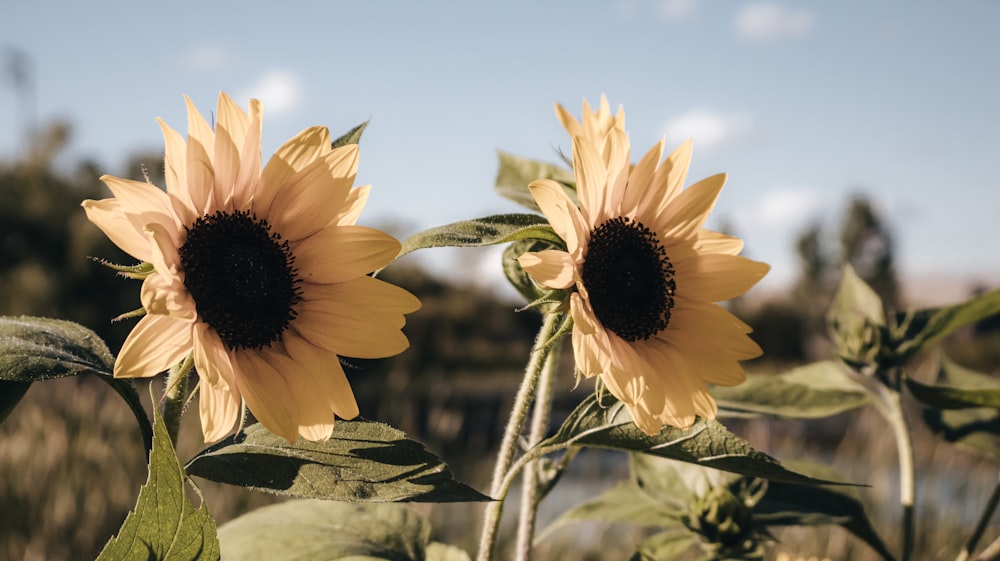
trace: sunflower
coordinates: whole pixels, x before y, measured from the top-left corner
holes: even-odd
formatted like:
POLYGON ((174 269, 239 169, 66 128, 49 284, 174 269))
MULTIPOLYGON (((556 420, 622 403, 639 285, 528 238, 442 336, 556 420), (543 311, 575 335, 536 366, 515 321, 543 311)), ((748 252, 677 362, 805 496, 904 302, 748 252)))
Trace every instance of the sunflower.
POLYGON ((125 341, 114 365, 114 377, 146 377, 155 375, 190 357, 200 378, 200 414, 205 442, 219 440, 234 428, 242 402, 267 429, 293 442, 300 435, 309 440, 326 440, 332 433, 335 415, 349 420, 358 414, 358 407, 338 357, 377 358, 397 354, 409 346, 401 330, 405 314, 419 309, 419 300, 404 290, 367 275, 391 262, 401 248, 397 240, 379 230, 354 225, 369 195, 370 186, 353 188, 359 153, 357 144, 333 148, 326 127, 309 127, 283 145, 261 169, 261 103, 252 99, 247 114, 223 92, 218 98, 217 121, 214 131, 187 97, 188 141, 158 118, 165 141, 166 192, 150 184, 108 176, 101 177, 115 197, 82 202, 88 218, 128 255, 153 265, 153 272, 142 281, 141 300, 145 313, 125 341))
POLYGON ((517 260, 535 281, 546 287, 571 290, 570 309, 573 320, 572 340, 577 370, 588 379, 597 376, 606 388, 628 407, 637 426, 648 435, 658 434, 664 424, 687 429, 697 417, 714 418, 718 410, 706 384, 735 385, 746 379, 739 361, 759 356, 762 350, 748 336, 750 328, 716 303, 743 294, 768 272, 769 266, 740 256, 742 240, 703 228, 725 181, 725 174, 712 176, 682 190, 690 161, 691 144, 688 140, 661 163, 665 143, 661 140, 631 168, 629 139, 621 127, 610 127, 599 144, 580 134, 573 138, 572 155, 579 205, 573 202, 559 184, 550 180, 533 181, 528 188, 555 231, 566 243, 567 251, 549 250, 524 254, 517 260))
POLYGON ((602 94, 600 105, 597 111, 593 111, 588 102, 584 99, 581 120, 579 121, 567 110, 557 103, 556 108, 557 118, 571 137, 581 136, 599 146, 610 130, 616 128, 624 131, 624 123, 625 117, 623 108, 619 107, 617 113, 612 115, 607 97, 602 94))

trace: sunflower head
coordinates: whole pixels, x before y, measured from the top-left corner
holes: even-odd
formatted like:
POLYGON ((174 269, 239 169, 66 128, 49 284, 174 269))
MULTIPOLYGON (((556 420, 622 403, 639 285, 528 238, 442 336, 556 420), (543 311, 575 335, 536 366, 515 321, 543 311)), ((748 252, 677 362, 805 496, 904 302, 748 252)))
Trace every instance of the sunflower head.
POLYGON ((663 161, 663 141, 647 152, 634 166, 630 164, 630 144, 627 134, 617 124, 600 129, 597 124, 608 123, 605 99, 599 113, 584 111, 584 124, 561 117, 568 130, 590 124, 590 132, 573 137, 573 164, 579 203, 573 202, 560 185, 550 180, 536 180, 528 188, 555 232, 566 242, 566 251, 552 249, 521 254, 517 262, 543 287, 568 290, 574 325, 572 335, 577 368, 585 377, 597 377, 613 395, 628 406, 637 425, 648 434, 657 434, 664 424, 685 428, 692 425, 696 417, 713 418, 717 409, 706 384, 734 385, 746 378, 739 361, 759 356, 760 348, 747 336, 751 329, 716 303, 742 295, 765 274, 769 266, 739 256, 743 241, 705 228, 705 223, 725 181, 725 175, 715 175, 684 188, 691 152, 691 142, 684 143, 663 161))
POLYGON ((315 441, 330 437, 335 415, 348 419, 358 415, 358 407, 338 358, 379 358, 399 353, 409 345, 401 330, 405 314, 415 311, 420 304, 410 293, 368 275, 386 265, 399 253, 399 241, 380 231, 355 225, 371 188, 353 186, 360 152, 355 144, 333 148, 326 127, 309 127, 281 146, 266 165, 262 165, 260 142, 263 107, 254 99, 245 112, 223 93, 219 95, 216 126, 212 128, 188 98, 188 134, 186 138, 160 120, 165 142, 165 191, 152 185, 109 176, 102 177, 114 197, 82 203, 89 219, 130 255, 153 266, 144 273, 141 299, 145 314, 127 338, 115 363, 115 377, 150 377, 190 357, 200 378, 200 412, 206 441, 218 440, 233 428, 242 402, 270 430, 293 441, 299 435, 315 441))

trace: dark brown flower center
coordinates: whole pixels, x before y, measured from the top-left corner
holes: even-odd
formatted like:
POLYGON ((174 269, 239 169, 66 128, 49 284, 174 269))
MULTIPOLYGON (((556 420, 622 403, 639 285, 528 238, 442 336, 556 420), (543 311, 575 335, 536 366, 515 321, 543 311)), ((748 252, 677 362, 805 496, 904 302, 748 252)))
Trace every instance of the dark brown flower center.
POLYGON ((271 232, 269 223, 247 212, 219 212, 201 217, 188 227, 186 240, 179 251, 185 286, 194 300, 200 318, 217 332, 227 349, 234 350, 265 347, 278 340, 296 315, 294 307, 301 299, 300 281, 289 246, 279 234, 271 232))
POLYGON ((592 229, 582 270, 582 279, 595 315, 604 327, 628 342, 647 339, 669 326, 676 288, 673 266, 656 234, 640 223, 625 217, 615 217, 592 229))

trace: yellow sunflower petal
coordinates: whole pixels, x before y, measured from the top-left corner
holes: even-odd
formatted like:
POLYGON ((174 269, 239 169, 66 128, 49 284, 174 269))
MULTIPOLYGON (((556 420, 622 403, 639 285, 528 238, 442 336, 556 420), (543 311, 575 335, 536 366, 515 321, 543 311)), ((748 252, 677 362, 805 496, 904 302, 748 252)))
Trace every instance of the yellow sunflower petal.
POLYGON ((675 278, 678 292, 690 299, 705 302, 717 302, 731 299, 743 294, 761 279, 770 270, 767 264, 751 260, 741 256, 722 254, 709 254, 696 256, 675 262, 675 278))
POLYGON ((325 154, 287 180, 273 200, 268 217, 279 229, 283 237, 290 241, 300 240, 335 222, 342 209, 354 180, 353 170, 357 168, 358 154, 357 145, 348 145, 325 154))
MULTIPOLYGON (((291 327, 306 340, 317 346, 339 355, 362 359, 381 358, 397 354, 409 347, 409 341, 401 330, 405 322, 402 315, 393 311, 378 313, 367 306, 351 299, 351 294, 360 294, 361 290, 356 286, 353 290, 345 291, 342 297, 319 300, 305 300, 299 304, 297 319, 291 327)), ((391 285, 370 285, 367 290, 376 290, 387 299, 399 298, 404 291, 391 285)), ((404 297, 400 299, 407 302, 411 296, 404 297)))
POLYGON ((582 249, 582 244, 590 230, 578 208, 559 184, 551 180, 538 180, 529 184, 529 189, 534 199, 554 230, 567 244, 568 252, 576 257, 582 249))
POLYGON ((622 205, 629 179, 630 163, 630 148, 628 135, 624 131, 617 129, 612 129, 607 135, 602 146, 602 157, 605 161, 607 173, 607 184, 603 202, 602 221, 607 218, 621 215, 622 205))
POLYGON ((182 135, 170 127, 161 118, 156 119, 161 128, 165 146, 164 171, 167 193, 173 195, 172 200, 175 213, 182 223, 190 225, 196 218, 194 210, 196 207, 187 186, 186 144, 182 135))
POLYGON ((726 180, 726 174, 718 174, 702 180, 686 189, 665 207, 656 218, 654 229, 665 238, 688 239, 694 237, 704 224, 714 206, 726 180))
POLYGON ((205 383, 217 387, 227 386, 234 387, 236 383, 235 372, 230 355, 225 348, 218 334, 204 322, 196 322, 194 329, 194 338, 193 356, 195 367, 199 375, 205 383))
POLYGON ((323 229, 313 235, 294 244, 293 249, 301 278, 306 282, 321 283, 336 283, 365 275, 386 265, 394 259, 400 250, 400 244, 395 238, 381 231, 361 226, 337 226, 323 229))
POLYGON ((605 192, 608 178, 608 173, 601 157, 594 146, 581 137, 574 137, 573 142, 573 158, 577 189, 577 193, 580 203, 579 209, 586 223, 592 227, 597 226, 609 217, 604 215, 605 192))
POLYGON ((624 194, 621 206, 621 213, 634 219, 640 209, 653 208, 655 190, 651 188, 656 170, 661 158, 665 142, 661 139, 658 143, 651 148, 640 160, 633 170, 628 174, 628 186, 624 194))
POLYGON ((653 190, 656 194, 654 200, 657 204, 656 212, 660 213, 674 198, 680 194, 687 177, 693 150, 693 143, 689 138, 673 151, 654 174, 653 190))
POLYGON ((298 430, 297 415, 296 411, 299 406, 294 400, 283 373, 269 364, 259 353, 236 353, 235 358, 239 392, 256 419, 271 432, 293 443, 297 440, 298 430))
POLYGON ((721 253, 733 255, 739 254, 742 250, 744 246, 744 242, 739 238, 730 236, 717 232, 705 229, 701 229, 698 233, 694 244, 694 248, 701 253, 721 253))
POLYGON ((575 282, 575 263, 569 253, 557 250, 544 250, 539 252, 531 252, 523 254, 517 259, 521 267, 536 281, 549 288, 564 289, 571 287, 575 282))
POLYGON ((240 162, 235 181, 232 206, 236 210, 245 210, 250 208, 260 178, 262 162, 261 147, 262 121, 262 104, 257 100, 253 98, 250 102, 250 124, 240 152, 240 162))
POLYGON ((247 114, 224 92, 219 94, 216 124, 215 128, 213 166, 214 172, 214 187, 217 199, 221 196, 223 200, 218 202, 218 207, 224 208, 231 207, 236 180, 241 161, 240 151, 243 146, 250 126, 247 114))
POLYGON ((148 377, 156 375, 177 364, 191 352, 193 344, 192 337, 192 322, 163 315, 151 314, 143 317, 132 330, 123 344, 114 366, 114 377, 119 378, 148 377))
POLYGON ((571 138, 577 136, 583 135, 584 133, 580 124, 572 114, 561 105, 557 103, 555 106, 557 118, 563 126, 571 138))
POLYGON ((335 220, 336 225, 355 225, 362 211, 365 206, 371 190, 371 185, 365 185, 356 187, 350 191, 340 212, 335 220))
POLYGON ((202 383, 199 387, 199 411, 205 443, 211 443, 220 440, 232 431, 239 417, 241 402, 238 396, 232 392, 228 386, 216 387, 208 383, 202 383))
POLYGON ((301 365, 294 363, 285 352, 279 352, 272 347, 257 354, 243 353, 236 355, 239 371, 239 389, 251 412, 270 431, 294 443, 299 434, 304 432, 311 437, 321 440, 330 437, 335 417, 325 397, 319 394, 310 382, 310 376, 300 371, 301 365))
POLYGON ((100 200, 85 200, 82 204, 88 219, 100 229, 114 244, 133 257, 141 261, 149 261, 151 249, 149 239, 141 229, 135 227, 122 210, 120 201, 112 198, 100 200))
MULTIPOLYGON (((289 354, 296 363, 302 365, 302 372, 310 377, 311 383, 317 392, 324 396, 334 413, 341 418, 348 420, 355 418, 360 412, 352 389, 337 356, 302 339, 290 336, 285 344, 289 354)), ((328 433, 324 438, 330 437, 328 433)), ((304 434, 305 438, 311 438, 304 434)))
POLYGON ((309 165, 323 154, 330 152, 330 140, 328 128, 318 126, 307 128, 281 146, 270 159, 264 168, 253 198, 253 211, 259 216, 266 216, 274 198, 289 178, 309 165))
POLYGON ((212 155, 214 151, 214 133, 188 96, 185 96, 188 114, 188 137, 186 155, 187 185, 196 213, 200 215, 205 214, 220 201, 213 188, 214 184, 214 174, 212 160, 212 155))

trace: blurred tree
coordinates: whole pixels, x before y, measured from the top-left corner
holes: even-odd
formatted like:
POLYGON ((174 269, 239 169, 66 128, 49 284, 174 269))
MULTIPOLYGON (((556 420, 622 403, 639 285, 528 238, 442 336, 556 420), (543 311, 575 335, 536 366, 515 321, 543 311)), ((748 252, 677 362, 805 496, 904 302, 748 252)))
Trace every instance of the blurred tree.
POLYGON ((827 232, 819 221, 811 222, 796 240, 796 249, 802 270, 794 288, 794 301, 804 318, 804 327, 808 333, 803 339, 807 347, 806 354, 814 357, 825 354, 826 337, 825 315, 838 285, 843 265, 849 262, 856 271, 880 296, 887 307, 897 310, 901 304, 894 257, 894 246, 891 230, 866 195, 856 194, 851 197, 844 212, 838 235, 827 232))
POLYGON ((49 316, 76 321, 93 329, 106 340, 114 352, 119 347, 130 325, 112 325, 111 318, 138 307, 138 283, 117 279, 112 271, 87 258, 97 257, 128 264, 135 260, 123 253, 87 220, 79 204, 85 198, 102 198, 109 195, 98 179, 97 165, 85 162, 70 174, 58 172, 54 163, 70 139, 71 129, 67 124, 56 122, 34 134, 21 159, 11 162, 0 162, 0 314, 9 315, 23 314, 49 316))
POLYGON ((893 240, 891 232, 867 197, 856 195, 851 198, 841 230, 840 242, 841 248, 840 263, 850 263, 859 276, 869 284, 882 299, 886 307, 898 310, 900 305, 898 281, 895 268, 893 240))

